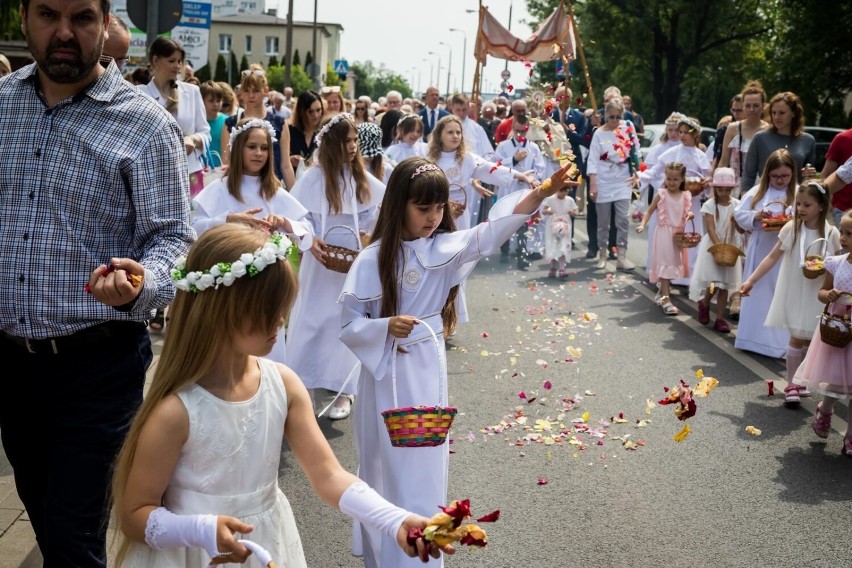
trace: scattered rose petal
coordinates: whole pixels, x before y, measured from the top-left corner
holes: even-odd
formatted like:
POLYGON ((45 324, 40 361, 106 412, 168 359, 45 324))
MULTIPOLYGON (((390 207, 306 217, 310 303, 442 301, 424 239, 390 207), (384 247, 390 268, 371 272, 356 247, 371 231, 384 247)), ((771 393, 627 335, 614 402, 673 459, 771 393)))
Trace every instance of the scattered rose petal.
POLYGON ((682 442, 689 434, 691 430, 688 424, 684 424, 683 428, 679 432, 672 437, 675 442, 682 442))
POLYGON ((526 393, 524 391, 520 391, 518 394, 518 397, 521 399, 526 399, 527 397, 526 393))
POLYGON ((547 368, 548 364, 547 361, 546 361, 542 359, 537 359, 535 363, 543 368, 547 368))
POLYGON ((540 485, 546 485, 548 484, 548 480, 546 478, 540 477, 539 479, 538 477, 537 484, 540 485))
POLYGON ((774 396, 774 381, 772 380, 767 380, 768 394, 768 396, 774 396))
POLYGON ((590 390, 585 390, 584 392, 585 396, 596 396, 596 393, 590 390))
POLYGON ((475 520, 478 522, 495 522, 499 519, 500 515, 500 511, 499 509, 477 519, 475 520))
POLYGON ((489 172, 492 173, 496 170, 501 166, 502 166, 502 161, 498 160, 495 165, 490 168, 489 172))
POLYGON ((548 390, 552 389, 552 385, 551 381, 547 380, 543 383, 543 388, 546 390, 548 390))
POLYGON ((762 432, 761 430, 751 425, 750 425, 745 428, 746 432, 754 436, 759 436, 763 433, 762 432))
POLYGON ((486 332, 484 332, 481 334, 483 338, 488 338, 489 336, 490 335, 486 332))

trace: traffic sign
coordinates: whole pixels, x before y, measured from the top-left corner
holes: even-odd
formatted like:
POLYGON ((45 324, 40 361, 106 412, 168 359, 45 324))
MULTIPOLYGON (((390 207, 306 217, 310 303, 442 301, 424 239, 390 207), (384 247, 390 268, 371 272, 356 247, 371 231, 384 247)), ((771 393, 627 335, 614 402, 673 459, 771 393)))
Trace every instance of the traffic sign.
MULTIPOLYGON (((178 23, 182 16, 183 8, 183 4, 182 0, 150 0, 158 4, 156 28, 153 33, 160 34, 171 31, 178 23)), ((148 31, 148 18, 149 14, 148 5, 148 0, 128 0, 127 5, 127 13, 132 23, 141 31, 148 31)))
POLYGON ((508 69, 504 69, 501 73, 501 77, 504 81, 508 81, 510 79, 511 75, 510 71, 508 69))
POLYGON ((348 61, 344 59, 334 60, 334 71, 336 75, 346 76, 349 70, 349 66, 348 61))

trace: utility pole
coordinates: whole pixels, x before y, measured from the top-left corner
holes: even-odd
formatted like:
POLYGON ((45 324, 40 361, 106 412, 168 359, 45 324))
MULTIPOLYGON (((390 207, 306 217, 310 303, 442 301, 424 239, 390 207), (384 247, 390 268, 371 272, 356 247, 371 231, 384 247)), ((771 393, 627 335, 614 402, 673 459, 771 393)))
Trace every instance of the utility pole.
POLYGON ((448 47, 449 53, 449 59, 447 71, 447 85, 446 90, 448 99, 451 93, 450 90, 450 83, 452 60, 452 47, 448 43, 444 42, 439 42, 439 44, 448 47))
POLYGON ((458 32, 462 33, 463 37, 462 69, 461 92, 464 93, 465 91, 464 87, 465 73, 465 63, 467 54, 466 41, 466 35, 464 31, 456 28, 450 28, 449 31, 454 32, 458 32))
POLYGON ((319 59, 317 52, 317 18, 318 0, 314 0, 313 36, 312 41, 312 68, 309 70, 311 74, 311 78, 316 89, 319 89, 319 76, 318 71, 319 65, 317 62, 319 59))
POLYGON ((291 70, 293 53, 292 52, 293 24, 293 8, 294 0, 289 0, 288 6, 287 23, 287 35, 285 47, 286 53, 284 86, 286 87, 291 86, 291 70))
MULTIPOLYGON (((512 14, 513 0, 510 0, 510 3, 509 18, 507 31, 511 31, 512 18, 512 14)), ((506 59, 504 67, 504 71, 508 69, 508 59, 506 59)))

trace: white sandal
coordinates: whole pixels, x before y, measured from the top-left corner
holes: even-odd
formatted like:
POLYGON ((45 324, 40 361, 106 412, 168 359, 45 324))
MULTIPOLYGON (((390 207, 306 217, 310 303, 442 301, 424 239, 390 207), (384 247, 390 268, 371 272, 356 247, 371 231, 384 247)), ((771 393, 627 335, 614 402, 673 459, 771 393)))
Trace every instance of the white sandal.
POLYGON ((329 420, 339 420, 347 418, 351 413, 352 404, 354 403, 354 395, 341 395, 338 400, 344 400, 349 402, 343 406, 334 406, 329 410, 328 415, 329 420))
POLYGON ((673 305, 669 297, 670 296, 661 296, 659 304, 666 315, 679 315, 679 309, 673 305))

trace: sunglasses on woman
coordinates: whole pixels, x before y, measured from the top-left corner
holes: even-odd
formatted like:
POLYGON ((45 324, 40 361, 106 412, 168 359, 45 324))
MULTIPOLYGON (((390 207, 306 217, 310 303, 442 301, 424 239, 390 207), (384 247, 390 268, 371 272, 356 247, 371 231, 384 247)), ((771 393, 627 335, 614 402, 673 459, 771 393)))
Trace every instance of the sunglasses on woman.
POLYGON ((265 72, 262 70, 254 70, 246 69, 248 70, 243 70, 241 73, 242 77, 248 77, 249 75, 253 75, 263 77, 265 77, 265 72))
POLYGON ((325 95, 333 93, 340 93, 341 90, 340 86, 326 86, 321 89, 321 94, 325 95))

